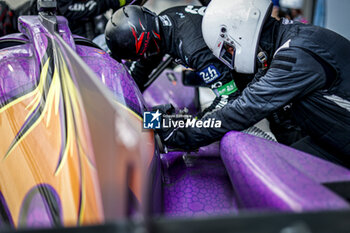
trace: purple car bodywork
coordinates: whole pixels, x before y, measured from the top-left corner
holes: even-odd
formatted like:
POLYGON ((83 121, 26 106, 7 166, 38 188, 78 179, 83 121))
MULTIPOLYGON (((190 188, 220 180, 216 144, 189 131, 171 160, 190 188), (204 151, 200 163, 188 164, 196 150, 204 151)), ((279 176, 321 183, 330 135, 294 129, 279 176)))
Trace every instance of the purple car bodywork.
MULTIPOLYGON (((349 203, 323 185, 324 184, 350 181, 350 171, 347 169, 310 155, 277 143, 243 133, 231 131, 221 140, 220 144, 216 143, 200 148, 198 152, 187 153, 179 152, 173 152, 161 155, 162 163, 166 167, 164 175, 166 179, 164 201, 167 214, 176 216, 187 215, 200 215, 230 213, 236 213, 242 210, 253 210, 293 211, 297 212, 349 208, 349 203)), ((173 94, 173 83, 169 81, 166 74, 174 71, 165 71, 159 79, 145 91, 144 96, 150 106, 171 102, 180 109, 186 107, 185 102, 190 98, 194 98, 194 90, 189 90, 178 81, 176 89, 182 94, 173 94), (177 98, 166 96, 161 90, 165 90, 177 98)))
MULTIPOLYGON (((150 173, 150 177, 154 198, 152 197, 153 215, 178 216, 199 216, 237 214, 245 210, 292 211, 297 212, 349 208, 349 202, 327 188, 322 184, 350 181, 350 171, 346 169, 282 145, 246 134, 232 131, 227 134, 220 142, 201 148, 196 152, 171 152, 167 154, 159 154, 158 149, 155 150, 154 159, 155 168, 150 173)), ((116 62, 106 53, 91 45, 80 43, 71 34, 66 21, 63 17, 58 17, 58 30, 64 40, 84 61, 97 75, 105 86, 113 92, 115 98, 140 116, 150 106, 171 102, 178 108, 188 107, 191 113, 195 112, 194 100, 195 96, 193 88, 183 86, 180 80, 180 76, 176 72, 167 70, 156 80, 142 96, 134 81, 122 64, 116 62), (175 84, 167 79, 167 72, 173 73, 178 80, 175 84)), ((16 46, 0 49, 0 106, 4 105, 9 101, 17 96, 30 91, 37 85, 41 60, 45 54, 50 36, 43 31, 37 17, 28 17, 20 17, 19 26, 21 33, 10 35, 0 38, 0 44, 8 41, 19 42, 16 46)))

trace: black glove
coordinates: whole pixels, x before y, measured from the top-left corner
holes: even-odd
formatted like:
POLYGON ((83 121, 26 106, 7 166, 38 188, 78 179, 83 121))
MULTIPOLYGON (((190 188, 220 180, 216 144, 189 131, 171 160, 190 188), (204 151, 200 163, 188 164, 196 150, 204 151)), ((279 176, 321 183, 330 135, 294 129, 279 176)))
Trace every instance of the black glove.
POLYGON ((159 136, 161 140, 162 144, 160 147, 163 152, 172 151, 182 151, 186 150, 187 151, 192 150, 198 148, 192 148, 186 147, 186 142, 184 139, 183 133, 182 131, 186 132, 186 130, 174 127, 166 121, 173 120, 171 121, 181 120, 186 121, 187 118, 193 116, 186 115, 182 115, 181 111, 177 115, 175 109, 172 104, 166 104, 164 105, 153 106, 152 111, 158 111, 162 114, 162 118, 167 122, 166 124, 166 125, 171 127, 164 128, 162 127, 163 125, 161 124, 161 129, 157 129, 155 130, 156 132, 159 136), (172 117, 171 118, 167 118, 168 115, 172 115, 172 117), (164 146, 166 145, 167 147, 164 146))
MULTIPOLYGON (((162 119, 164 116, 165 115, 170 115, 175 114, 175 109, 173 105, 171 104, 167 104, 163 105, 159 105, 152 107, 152 111, 159 111, 162 115, 162 119)), ((168 137, 172 134, 175 129, 176 128, 169 127, 171 128, 163 128, 161 123, 161 129, 157 129, 155 130, 156 132, 160 137, 162 142, 164 143, 168 137)))
POLYGON ((157 111, 158 109, 160 113, 168 115, 173 114, 175 114, 175 109, 173 105, 171 104, 165 104, 163 105, 157 105, 152 107, 152 111, 157 111))

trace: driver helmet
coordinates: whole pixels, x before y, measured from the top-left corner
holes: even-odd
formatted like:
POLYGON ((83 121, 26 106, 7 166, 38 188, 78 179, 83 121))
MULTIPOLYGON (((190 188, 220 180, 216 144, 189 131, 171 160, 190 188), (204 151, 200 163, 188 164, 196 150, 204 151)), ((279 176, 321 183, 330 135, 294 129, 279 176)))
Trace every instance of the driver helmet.
POLYGON ((160 48, 159 46, 161 38, 159 32, 159 22, 156 14, 144 7, 131 5, 128 5, 117 10, 108 22, 105 29, 106 43, 112 54, 112 56, 118 60, 122 59, 131 60, 137 60, 143 57, 148 57, 160 53, 160 48))

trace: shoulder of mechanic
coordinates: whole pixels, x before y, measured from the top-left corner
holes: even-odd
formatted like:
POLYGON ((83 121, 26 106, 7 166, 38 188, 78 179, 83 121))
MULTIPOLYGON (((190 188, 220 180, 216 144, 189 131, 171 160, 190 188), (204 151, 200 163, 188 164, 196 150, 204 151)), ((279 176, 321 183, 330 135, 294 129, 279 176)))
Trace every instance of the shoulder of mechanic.
POLYGON ((283 46, 276 50, 273 56, 269 69, 269 70, 273 69, 277 69, 281 71, 288 72, 298 72, 296 71, 305 72, 322 73, 323 71, 322 67, 316 58, 318 55, 313 52, 308 50, 300 47, 283 47, 283 46))
POLYGON ((179 6, 177 7, 172 7, 167 9, 163 11, 158 14, 159 20, 161 22, 159 22, 162 27, 171 27, 176 25, 176 21, 174 17, 178 11, 182 11, 182 8, 184 7, 179 6))
POLYGON ((305 50, 305 49, 297 47, 278 49, 273 58, 269 69, 265 72, 256 74, 253 82, 249 84, 249 88, 258 89, 263 86, 271 90, 279 91, 278 88, 283 88, 283 90, 288 90, 293 92, 297 92, 301 90, 292 90, 295 88, 304 90, 308 92, 323 87, 326 82, 326 73, 322 66, 311 52, 305 50))
POLYGON ((207 47, 201 49, 195 53, 190 56, 190 61, 193 69, 197 70, 198 71, 205 69, 210 66, 213 67, 221 73, 225 71, 230 71, 230 69, 223 63, 217 58, 213 55, 211 51, 207 47))

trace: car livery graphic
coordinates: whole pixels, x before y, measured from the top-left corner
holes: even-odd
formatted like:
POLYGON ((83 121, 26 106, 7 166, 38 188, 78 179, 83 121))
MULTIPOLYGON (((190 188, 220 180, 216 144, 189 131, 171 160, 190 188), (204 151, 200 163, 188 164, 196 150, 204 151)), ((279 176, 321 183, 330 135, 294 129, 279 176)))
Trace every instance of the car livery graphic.
MULTIPOLYGON (((240 132, 230 132, 219 142, 193 152, 175 151, 161 154, 162 144, 157 141, 153 130, 143 130, 147 128, 156 129, 161 122, 160 112, 146 112, 151 106, 172 102, 177 109, 188 108, 191 114, 198 111, 194 103, 195 91, 193 87, 184 87, 180 81, 175 85, 163 74, 142 94, 124 66, 113 59, 106 53, 87 40, 71 35, 66 18, 49 14, 42 14, 38 16, 20 16, 19 21, 19 33, 0 37, 0 225, 16 228, 84 226, 94 224, 102 224, 108 221, 137 218, 142 220, 160 216, 171 222, 174 216, 191 220, 197 217, 240 216, 241 212, 266 211, 303 213, 309 211, 349 210, 349 203, 342 194, 331 190, 332 185, 350 181, 349 170, 277 143, 240 132)), ((167 70, 179 79, 181 74, 167 70)))

